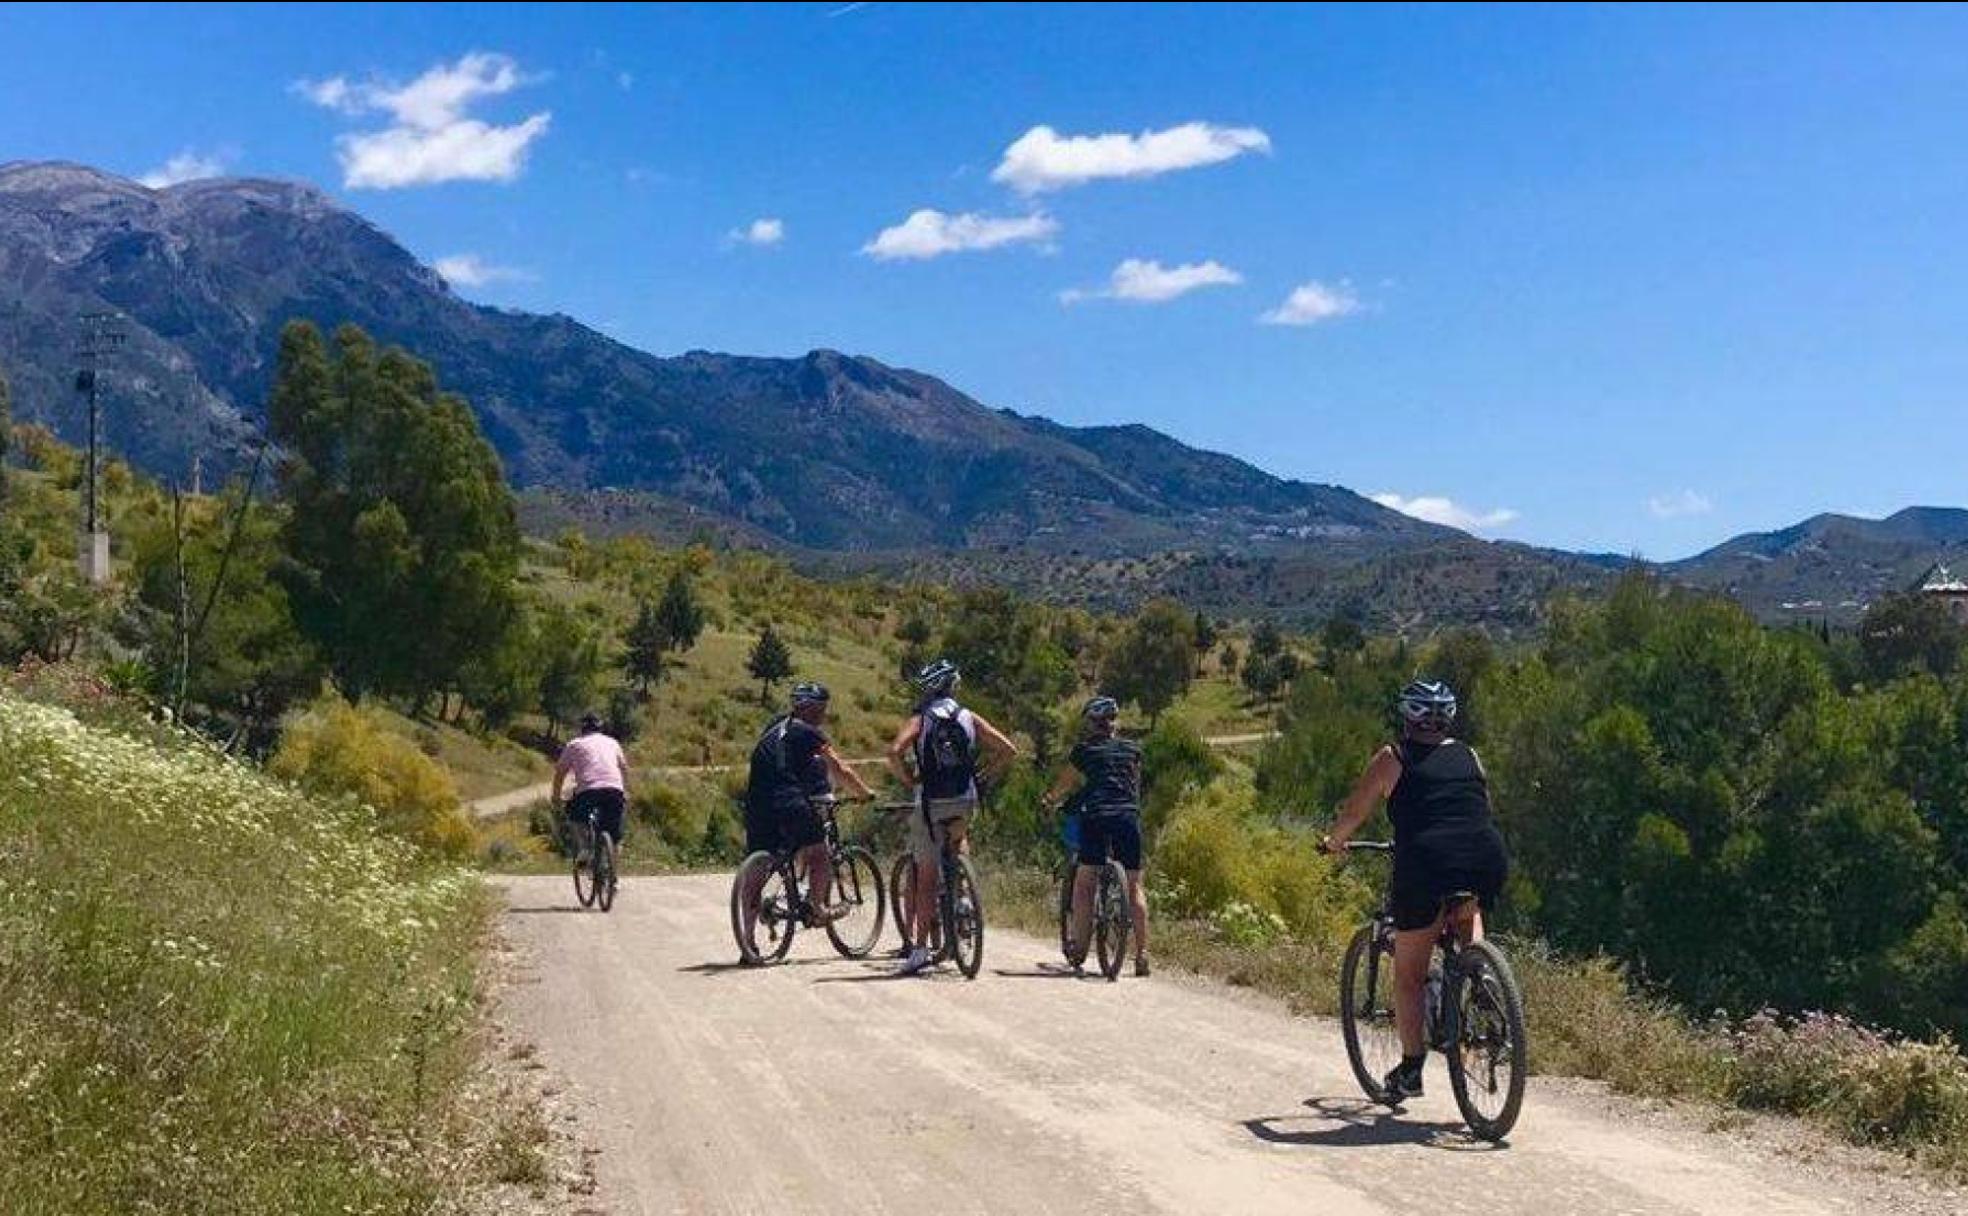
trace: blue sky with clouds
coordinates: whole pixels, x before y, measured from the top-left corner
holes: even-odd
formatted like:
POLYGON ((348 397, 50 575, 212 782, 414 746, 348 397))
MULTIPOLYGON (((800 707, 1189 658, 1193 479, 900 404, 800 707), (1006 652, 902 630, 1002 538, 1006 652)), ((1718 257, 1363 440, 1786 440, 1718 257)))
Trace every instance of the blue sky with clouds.
POLYGON ((0 7, 0 159, 66 157, 135 176, 234 173, 306 178, 326 187, 486 303, 564 312, 661 354, 696 348, 782 354, 832 346, 936 373, 986 402, 1082 423, 1138 420, 1289 476, 1341 483, 1501 537, 1667 558, 1825 509, 1881 514, 1911 503, 1968 503, 1968 320, 1968 16, 1961 9, 1078 7, 828 4, 694 7, 0 7))

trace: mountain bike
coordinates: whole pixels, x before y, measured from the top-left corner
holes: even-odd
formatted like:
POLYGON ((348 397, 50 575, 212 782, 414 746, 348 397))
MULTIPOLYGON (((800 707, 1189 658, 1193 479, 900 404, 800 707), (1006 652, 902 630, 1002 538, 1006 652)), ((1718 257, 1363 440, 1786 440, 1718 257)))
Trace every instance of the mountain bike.
MULTIPOLYGON (((1480 1139, 1498 1141, 1508 1134, 1519 1116, 1525 1083, 1527 1045, 1521 993, 1505 955, 1491 940, 1461 942, 1452 927, 1454 916, 1445 916, 1438 945, 1440 960, 1431 966, 1425 991, 1425 1033, 1428 1046, 1445 1057, 1455 1101, 1470 1130, 1480 1139)), ((1370 922, 1355 933, 1343 959, 1341 981, 1341 1021, 1349 1062, 1362 1090, 1375 1102, 1387 1101, 1382 1078, 1400 1062, 1401 1048, 1394 1017, 1394 931, 1390 892, 1370 922)), ((1346 851, 1392 855, 1392 846, 1383 842, 1347 842, 1346 851)), ((1442 900, 1448 912, 1476 896, 1462 891, 1442 900)))
POLYGON ((786 956, 798 927, 824 927, 835 950, 845 958, 866 958, 880 937, 887 909, 880 872, 872 853, 858 844, 843 843, 836 814, 837 800, 830 796, 809 800, 822 821, 823 835, 833 873, 833 900, 847 912, 837 919, 822 922, 810 898, 810 880, 797 848, 755 851, 744 860, 734 877, 730 900, 731 923, 742 961, 751 965, 778 962, 786 956))
MULTIPOLYGON (((905 840, 902 850, 893 861, 888 880, 890 907, 900 940, 898 955, 906 956, 914 946, 911 936, 911 912, 915 897, 915 859, 912 846, 905 840)), ((926 946, 933 955, 941 951, 940 921, 932 914, 926 946)), ((878 810, 910 814, 919 813, 917 803, 910 801, 883 805, 878 810)))
MULTIPOLYGON (((1128 893, 1126 872, 1119 861, 1111 858, 1099 867, 1090 929, 1100 972, 1111 982, 1117 980, 1127 956, 1127 943, 1133 930, 1132 907, 1128 893)), ((1088 950, 1073 937, 1073 900, 1078 871, 1080 816, 1071 814, 1062 824, 1062 840, 1069 850, 1059 873, 1058 921, 1061 950, 1067 963, 1076 968, 1083 967, 1088 950)))
MULTIPOLYGON (((965 979, 974 980, 981 969, 983 953, 984 923, 983 902, 974 866, 948 831, 947 824, 936 824, 931 828, 939 844, 939 877, 936 914, 931 924, 926 948, 937 963, 954 961, 965 979)), ((906 923, 903 933, 905 947, 909 944, 906 923)))
POLYGON ((600 830, 596 811, 590 807, 585 817, 585 848, 578 841, 573 866, 573 878, 577 899, 582 907, 598 906, 602 912, 611 911, 618 885, 618 850, 616 842, 610 833, 600 830))

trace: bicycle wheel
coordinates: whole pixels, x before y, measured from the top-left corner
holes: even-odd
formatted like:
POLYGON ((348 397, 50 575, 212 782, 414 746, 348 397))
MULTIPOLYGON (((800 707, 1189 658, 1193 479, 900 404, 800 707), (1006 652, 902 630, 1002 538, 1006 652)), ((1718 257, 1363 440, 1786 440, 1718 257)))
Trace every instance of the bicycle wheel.
POLYGON ((959 858, 952 872, 952 879, 942 901, 943 908, 942 927, 947 925, 946 938, 949 957, 953 958, 965 978, 974 980, 981 969, 984 943, 984 909, 974 868, 968 858, 959 858))
POLYGON ((575 848, 573 867, 573 878, 577 899, 583 908, 592 906, 596 897, 596 888, 594 874, 594 856, 591 849, 586 864, 580 859, 581 845, 581 833, 570 824, 569 837, 575 848))
POLYGON ((847 915, 825 927, 837 953, 849 958, 864 958, 871 952, 879 939, 887 911, 880 872, 873 856, 861 846, 845 846, 835 862, 833 899, 850 907, 847 915))
POLYGON ((1058 907, 1058 925, 1060 946, 1064 959, 1069 966, 1078 967, 1083 964, 1085 957, 1084 947, 1077 947, 1073 939, 1073 895, 1078 867, 1075 859, 1069 858, 1063 865, 1060 873, 1058 907))
POLYGON ((906 851, 895 859, 889 877, 889 895, 890 909, 901 940, 901 946, 905 952, 912 948, 909 912, 914 900, 914 886, 913 855, 906 851))
POLYGON ((1465 1121, 1476 1137, 1495 1142, 1507 1135, 1520 1114, 1527 1070, 1525 1034, 1521 993, 1503 952, 1487 941, 1476 941, 1461 950, 1453 1000, 1457 1024, 1455 1042, 1447 1057, 1452 1092, 1465 1121))
POLYGON ((770 852, 758 851, 747 857, 734 876, 731 898, 731 923, 741 958, 745 962, 754 965, 782 960, 788 952, 797 927, 797 895, 790 878, 790 867, 776 864, 777 860, 770 852), (745 923, 745 898, 748 888, 757 890, 757 913, 748 932, 745 923))
POLYGON ((1401 1048, 1393 1011, 1394 961, 1391 943, 1376 922, 1358 929, 1347 949, 1342 965, 1340 1017, 1349 1063, 1365 1095, 1377 1103, 1385 1100, 1383 1077, 1401 1062, 1401 1048))
POLYGON ((1117 980, 1125 960, 1131 928, 1131 906, 1128 899, 1125 870, 1117 860, 1110 859, 1101 868, 1097 895, 1095 937, 1101 973, 1111 982, 1117 980))
POLYGON ((618 856, 614 838, 608 832, 600 832, 597 837, 594 853, 594 864, 595 872, 593 884, 597 905, 603 913, 611 911, 617 888, 617 864, 618 856))

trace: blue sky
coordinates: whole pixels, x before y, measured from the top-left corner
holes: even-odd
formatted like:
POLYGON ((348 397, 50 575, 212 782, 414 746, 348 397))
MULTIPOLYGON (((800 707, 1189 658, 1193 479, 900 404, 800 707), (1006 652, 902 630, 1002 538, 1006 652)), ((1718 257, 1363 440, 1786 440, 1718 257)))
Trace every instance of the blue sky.
POLYGON ((1668 558, 1826 509, 1881 514, 1911 503, 1964 505, 1968 459, 1968 13, 1960 9, 1078 7, 826 4, 687 8, 477 7, 0 8, 0 159, 67 158, 134 175, 177 169, 305 178, 324 186, 428 260, 464 258, 472 299, 567 313, 659 354, 702 348, 772 355, 830 346, 933 372, 986 402, 1078 423, 1140 421, 1295 477, 1447 504, 1491 536, 1668 558))

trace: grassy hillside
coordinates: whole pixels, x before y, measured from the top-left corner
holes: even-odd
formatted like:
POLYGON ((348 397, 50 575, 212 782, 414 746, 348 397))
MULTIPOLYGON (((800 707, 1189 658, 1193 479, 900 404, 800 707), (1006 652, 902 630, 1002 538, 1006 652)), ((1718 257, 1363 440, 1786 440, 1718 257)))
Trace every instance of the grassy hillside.
POLYGON ((0 1207, 19 1216, 149 1212, 345 1214, 444 1210, 479 1169, 454 1086, 471 1062, 462 1034, 471 1021, 484 904, 474 879, 378 832, 373 814, 350 804, 309 799, 179 733, 150 728, 83 686, 92 720, 0 690, 0 1053, 7 1082, 0 1090, 0 1207))

